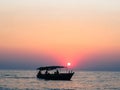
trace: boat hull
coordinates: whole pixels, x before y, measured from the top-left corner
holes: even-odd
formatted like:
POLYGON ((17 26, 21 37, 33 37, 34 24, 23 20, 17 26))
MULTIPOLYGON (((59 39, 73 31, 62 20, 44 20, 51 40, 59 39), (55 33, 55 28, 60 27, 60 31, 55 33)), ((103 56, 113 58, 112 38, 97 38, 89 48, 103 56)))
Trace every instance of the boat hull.
POLYGON ((62 73, 58 74, 37 74, 37 78, 41 79, 50 80, 71 80, 72 77, 74 73, 62 73))

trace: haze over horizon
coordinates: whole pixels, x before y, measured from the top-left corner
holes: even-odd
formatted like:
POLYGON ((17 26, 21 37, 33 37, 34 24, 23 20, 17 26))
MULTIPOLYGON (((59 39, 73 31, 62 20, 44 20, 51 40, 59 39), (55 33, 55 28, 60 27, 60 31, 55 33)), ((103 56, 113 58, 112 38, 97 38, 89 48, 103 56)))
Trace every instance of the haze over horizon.
POLYGON ((19 0, 21 1, 15 0, 0 0, 0 69, 35 69, 40 66, 53 65, 66 65, 69 61, 71 64, 71 68, 75 69, 86 70, 107 70, 120 71, 120 0, 19 0))

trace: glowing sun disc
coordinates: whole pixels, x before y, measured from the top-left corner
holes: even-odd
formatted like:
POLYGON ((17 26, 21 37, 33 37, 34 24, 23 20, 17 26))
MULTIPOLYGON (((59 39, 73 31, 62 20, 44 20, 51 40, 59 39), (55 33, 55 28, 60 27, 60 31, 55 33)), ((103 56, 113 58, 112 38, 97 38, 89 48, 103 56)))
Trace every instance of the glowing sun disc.
POLYGON ((71 66, 71 63, 69 62, 68 61, 67 66, 71 66))

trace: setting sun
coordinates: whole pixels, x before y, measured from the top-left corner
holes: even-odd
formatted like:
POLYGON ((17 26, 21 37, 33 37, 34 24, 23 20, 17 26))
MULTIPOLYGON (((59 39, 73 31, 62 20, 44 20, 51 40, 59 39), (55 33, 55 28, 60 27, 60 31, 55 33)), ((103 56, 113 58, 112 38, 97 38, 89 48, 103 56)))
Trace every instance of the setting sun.
POLYGON ((71 63, 69 62, 68 61, 67 66, 71 66, 71 63))

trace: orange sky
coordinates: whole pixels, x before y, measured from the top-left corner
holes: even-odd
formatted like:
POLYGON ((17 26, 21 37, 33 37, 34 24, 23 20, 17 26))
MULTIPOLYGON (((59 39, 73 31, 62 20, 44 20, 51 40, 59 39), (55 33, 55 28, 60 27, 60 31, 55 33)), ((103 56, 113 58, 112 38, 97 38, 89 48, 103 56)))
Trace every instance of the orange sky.
POLYGON ((21 1, 15 0, 1 0, 0 3, 0 49, 4 49, 8 48, 11 49, 36 50, 42 52, 55 54, 57 53, 63 56, 64 57, 73 57, 83 52, 83 53, 88 52, 93 52, 97 50, 120 50, 120 1, 118 0, 19 0, 21 1))

